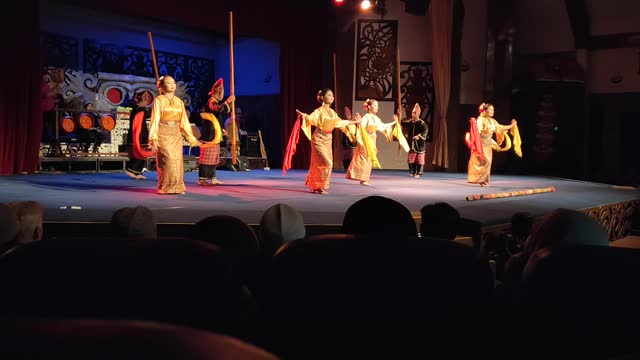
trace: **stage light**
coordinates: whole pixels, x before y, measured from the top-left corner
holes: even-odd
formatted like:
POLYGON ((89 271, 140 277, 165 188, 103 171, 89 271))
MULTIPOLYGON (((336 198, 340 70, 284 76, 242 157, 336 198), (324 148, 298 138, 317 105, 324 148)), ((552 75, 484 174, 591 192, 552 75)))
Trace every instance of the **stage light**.
POLYGON ((334 0, 334 4, 336 5, 340 5, 344 4, 344 0, 334 0))
POLYGON ((361 9, 364 10, 368 10, 371 6, 371 1, 369 0, 363 0, 361 3, 361 9))

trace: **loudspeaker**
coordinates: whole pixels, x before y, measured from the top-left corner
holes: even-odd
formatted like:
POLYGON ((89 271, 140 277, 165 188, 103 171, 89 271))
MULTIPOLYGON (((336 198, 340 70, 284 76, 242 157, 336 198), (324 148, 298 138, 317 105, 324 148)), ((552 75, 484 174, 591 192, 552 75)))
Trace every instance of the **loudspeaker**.
POLYGON ((249 157, 261 157, 260 146, 260 140, 258 135, 246 135, 245 137, 244 152, 242 155, 249 157))

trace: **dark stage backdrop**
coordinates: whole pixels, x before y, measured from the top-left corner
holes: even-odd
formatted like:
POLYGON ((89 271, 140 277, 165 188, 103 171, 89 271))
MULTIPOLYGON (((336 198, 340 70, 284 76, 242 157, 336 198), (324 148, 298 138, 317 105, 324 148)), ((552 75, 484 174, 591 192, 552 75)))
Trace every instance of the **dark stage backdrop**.
MULTIPOLYGON (((178 3, 167 0, 157 0, 152 7, 143 2, 133 2, 126 0, 113 0, 106 2, 93 2, 69 0, 63 2, 131 16, 140 16, 174 25, 203 29, 223 33, 228 33, 228 10, 234 10, 235 35, 262 38, 279 42, 281 51, 280 62, 280 99, 281 119, 273 124, 273 130, 281 134, 280 145, 284 148, 295 119, 295 108, 309 112, 316 107, 315 94, 318 89, 326 86, 325 62, 330 61, 326 54, 331 52, 336 30, 328 25, 335 14, 332 3, 328 1, 312 1, 286 2, 276 5, 271 2, 252 0, 238 0, 225 4, 187 0, 178 3)), ((20 34, 20 36, 8 36, 5 40, 6 55, 1 58, 4 75, 3 95, 0 101, 0 174, 32 173, 37 170, 39 147, 42 129, 42 118, 39 102, 39 84, 41 75, 38 8, 38 0, 23 0, 4 12, 5 16, 20 20, 13 23, 5 22, 1 25, 6 34, 20 34)), ((309 162, 309 143, 302 137, 293 164, 295 168, 306 168, 309 162)))

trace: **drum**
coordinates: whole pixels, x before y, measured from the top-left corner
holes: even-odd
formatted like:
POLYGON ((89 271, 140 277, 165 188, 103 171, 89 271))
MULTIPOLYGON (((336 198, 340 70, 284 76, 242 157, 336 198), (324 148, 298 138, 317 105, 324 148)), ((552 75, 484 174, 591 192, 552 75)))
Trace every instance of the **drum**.
POLYGON ((95 122, 94 115, 90 113, 81 113, 78 118, 78 125, 83 129, 87 130, 91 129, 95 127, 95 122))
POLYGON ((108 132, 112 131, 116 126, 116 121, 113 115, 111 114, 104 114, 100 119, 100 127, 107 131, 108 132))
POLYGON ((71 116, 66 116, 60 120, 60 125, 64 132, 69 133, 73 133, 76 129, 76 123, 75 119, 71 116))

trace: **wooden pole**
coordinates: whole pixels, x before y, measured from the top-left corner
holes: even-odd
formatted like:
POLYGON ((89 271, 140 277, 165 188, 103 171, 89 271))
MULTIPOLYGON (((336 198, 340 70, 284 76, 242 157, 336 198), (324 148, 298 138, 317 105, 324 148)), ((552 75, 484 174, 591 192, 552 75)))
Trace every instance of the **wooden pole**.
MULTIPOLYGON (((234 50, 233 27, 233 12, 229 12, 229 36, 230 58, 230 95, 235 96, 235 87, 234 64, 234 50)), ((237 132, 235 114, 235 101, 231 103, 231 136, 232 142, 231 146, 232 150, 232 164, 237 164, 237 156, 236 152, 237 140, 237 132)))
POLYGON ((159 79, 159 73, 158 69, 157 60, 154 48, 154 46, 152 38, 152 33, 148 31, 148 36, 152 58, 153 65, 154 69, 154 73, 156 81, 156 83, 159 79))
MULTIPOLYGON (((398 111, 397 109, 398 118, 398 122, 395 126, 400 126, 402 119, 402 98, 401 89, 400 66, 400 51, 398 46, 396 53, 396 67, 397 89, 397 103, 398 111)), ((398 141, 398 158, 401 154, 401 147, 398 141)))
MULTIPOLYGON (((340 130, 334 129, 333 132, 332 148, 334 168, 339 169, 343 168, 341 158, 342 150, 341 143, 340 130)), ((337 69, 337 57, 335 51, 333 54, 333 79, 334 107, 337 113, 339 108, 338 103, 338 95, 337 88, 338 90, 337 69)))
POLYGON ((334 103, 334 107, 336 111, 337 112, 339 108, 338 104, 338 100, 337 85, 338 87, 337 78, 337 63, 336 54, 334 51, 333 56, 333 83, 334 103))
POLYGON ((396 67, 397 89, 397 100, 398 112, 398 116, 399 122, 402 118, 402 109, 401 88, 400 67, 400 51, 398 47, 397 49, 396 60, 396 67))

